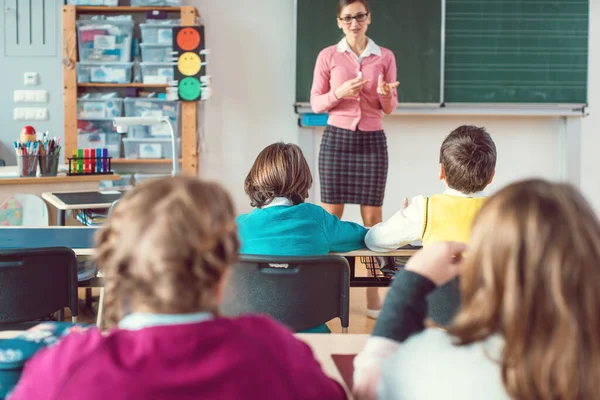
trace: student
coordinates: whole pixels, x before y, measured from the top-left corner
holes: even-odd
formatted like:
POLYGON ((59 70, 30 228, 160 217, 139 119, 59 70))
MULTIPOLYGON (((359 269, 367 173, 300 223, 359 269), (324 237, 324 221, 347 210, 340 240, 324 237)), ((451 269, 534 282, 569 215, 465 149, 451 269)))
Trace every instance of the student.
POLYGON ((305 202, 312 183, 311 171, 300 148, 293 144, 276 143, 267 147, 259 154, 246 178, 244 189, 255 209, 248 214, 240 215, 237 219, 241 241, 241 253, 250 254, 296 256, 325 255, 331 252, 347 252, 365 247, 364 240, 367 229, 355 223, 341 221, 319 206, 305 202))
MULTIPOLYGON (((528 180, 508 186, 489 199, 475 220, 467 257, 463 260, 464 245, 455 243, 436 243, 409 260, 405 271, 398 272, 370 341, 379 339, 388 342, 391 358, 378 353, 379 360, 371 364, 372 382, 376 383, 382 358, 379 398, 384 400, 405 399, 421 400, 451 397, 463 400, 573 400, 597 398, 600 391, 600 318, 600 223, 590 206, 572 186, 537 180, 528 180), (425 296, 436 287, 460 272, 463 303, 461 311, 446 331, 435 328, 424 329, 425 296)), ((374 398, 374 390, 368 391, 363 385, 359 399, 374 398)))
MULTIPOLYGON (((304 202, 308 197, 308 192, 312 184, 311 172, 300 148, 293 144, 275 143, 265 148, 258 156, 245 181, 245 192, 250 198, 252 207, 257 207, 248 214, 240 215, 237 220, 241 242, 241 253, 248 254, 282 256, 307 256, 326 255, 331 252, 347 252, 365 247, 364 240, 367 229, 355 223, 341 221, 319 206, 304 202)), ((329 328, 325 324, 302 332, 307 333, 330 333, 329 328)))
POLYGON ((371 250, 384 252, 396 249, 419 239, 426 245, 431 242, 450 240, 460 242, 466 242, 469 236, 470 228, 473 219, 485 200, 483 191, 494 177, 496 162, 496 148, 492 139, 485 129, 473 126, 460 126, 446 137, 440 149, 440 160, 439 179, 444 182, 446 188, 444 192, 428 198, 421 196, 414 197, 409 205, 386 221, 378 224, 369 230, 365 239, 366 244, 371 250))
POLYGON ((250 316, 233 319, 219 317, 218 309, 229 267, 236 260, 239 247, 232 202, 220 185, 191 178, 175 177, 143 183, 126 194, 97 238, 97 261, 106 278, 106 320, 113 328, 105 335, 94 329, 68 336, 57 345, 41 352, 29 362, 10 400, 107 399, 282 399, 299 398, 306 399, 346 399, 344 389, 324 374, 307 346, 294 338, 288 330, 266 317, 250 316))

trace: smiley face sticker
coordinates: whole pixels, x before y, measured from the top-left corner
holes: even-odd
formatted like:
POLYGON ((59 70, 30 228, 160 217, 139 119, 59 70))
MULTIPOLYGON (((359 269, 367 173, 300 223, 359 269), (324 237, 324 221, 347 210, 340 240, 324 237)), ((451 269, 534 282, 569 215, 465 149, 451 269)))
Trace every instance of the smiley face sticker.
POLYGON ((188 77, 181 80, 178 86, 178 90, 180 98, 185 101, 194 101, 199 99, 202 93, 201 84, 199 80, 191 77, 188 77))
POLYGON ((176 40, 177 45, 184 51, 190 51, 195 49, 199 46, 201 38, 198 30, 193 28, 183 28, 177 33, 176 40))
POLYGON ((201 60, 199 55, 191 52, 186 52, 181 55, 178 60, 178 69, 180 73, 186 76, 192 76, 197 75, 201 68, 201 60))

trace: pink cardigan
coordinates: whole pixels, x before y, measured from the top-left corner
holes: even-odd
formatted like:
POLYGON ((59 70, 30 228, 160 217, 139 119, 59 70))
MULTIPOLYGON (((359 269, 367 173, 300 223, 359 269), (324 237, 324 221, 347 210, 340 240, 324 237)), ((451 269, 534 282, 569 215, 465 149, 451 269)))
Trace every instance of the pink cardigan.
POLYGON ((378 79, 379 75, 383 74, 385 82, 392 83, 396 81, 396 61, 393 52, 388 49, 381 47, 381 56, 371 54, 359 63, 354 55, 347 52, 339 52, 336 44, 322 50, 319 55, 315 66, 311 96, 311 106, 315 113, 329 113, 328 124, 341 128, 350 130, 375 131, 382 129, 382 112, 389 114, 394 111, 398 104, 397 91, 393 89, 392 96, 382 96, 377 93, 378 79), (346 81, 357 77, 361 70, 364 78, 369 80, 357 97, 339 99, 335 97, 334 90, 346 81))
POLYGON ((336 382, 326 376, 307 345, 294 338, 290 331, 266 317, 249 316, 235 319, 218 318, 204 322, 143 328, 138 330, 116 330, 105 336, 94 328, 82 333, 70 334, 57 345, 42 351, 26 364, 24 372, 10 400, 55 400, 84 399, 88 400, 163 399, 193 400, 200 399, 223 400, 254 399, 278 399, 339 400, 347 398, 344 389, 336 382))

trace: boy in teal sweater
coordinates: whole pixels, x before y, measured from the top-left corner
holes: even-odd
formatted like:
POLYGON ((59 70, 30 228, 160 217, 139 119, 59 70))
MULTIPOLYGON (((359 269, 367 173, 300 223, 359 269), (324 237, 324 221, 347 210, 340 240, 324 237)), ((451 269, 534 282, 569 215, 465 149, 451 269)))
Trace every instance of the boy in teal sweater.
POLYGON ((325 255, 331 252, 347 252, 365 247, 364 240, 367 229, 355 223, 342 221, 325 211, 322 207, 304 202, 308 197, 308 192, 312 184, 312 176, 307 162, 300 148, 293 144, 276 143, 265 148, 258 156, 245 181, 245 191, 250 198, 252 207, 257 207, 248 214, 240 215, 237 220, 241 244, 241 254, 284 256, 306 256, 325 255))

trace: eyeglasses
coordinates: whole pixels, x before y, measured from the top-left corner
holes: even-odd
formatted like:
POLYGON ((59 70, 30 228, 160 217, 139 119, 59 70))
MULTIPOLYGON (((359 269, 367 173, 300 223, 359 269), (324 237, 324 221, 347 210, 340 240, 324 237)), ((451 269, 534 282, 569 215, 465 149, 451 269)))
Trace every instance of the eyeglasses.
POLYGON ((368 12, 366 13, 360 13, 353 16, 349 16, 339 17, 340 20, 345 24, 351 24, 353 19, 360 23, 366 21, 367 18, 369 13, 368 12))

